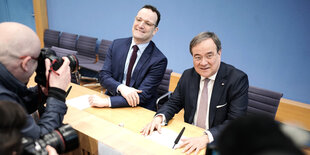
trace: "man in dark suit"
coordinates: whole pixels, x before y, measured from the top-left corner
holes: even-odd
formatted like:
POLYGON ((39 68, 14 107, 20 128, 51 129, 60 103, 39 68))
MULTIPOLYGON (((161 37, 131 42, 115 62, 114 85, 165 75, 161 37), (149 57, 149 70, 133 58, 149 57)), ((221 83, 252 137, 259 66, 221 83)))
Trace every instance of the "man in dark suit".
POLYGON ((106 93, 111 97, 107 98, 101 98, 97 96, 90 96, 89 99, 91 106, 102 107, 123 107, 130 106, 134 107, 138 105, 151 110, 156 110, 157 88, 161 81, 165 72, 167 64, 167 59, 151 40, 158 30, 158 26, 160 19, 160 13, 156 8, 150 5, 145 5, 138 13, 135 19, 132 29, 133 37, 114 40, 107 54, 104 65, 99 75, 101 85, 108 90, 106 93))
POLYGON ((184 152, 189 153, 194 151, 198 152, 205 147, 207 143, 214 141, 217 137, 219 133, 229 121, 246 114, 248 99, 248 78, 246 74, 230 65, 221 62, 221 42, 215 34, 211 32, 202 32, 192 39, 190 46, 190 51, 193 58, 194 68, 191 68, 184 71, 172 96, 158 111, 152 122, 147 125, 141 132, 145 135, 150 134, 154 129, 161 130, 161 125, 167 124, 168 121, 173 118, 174 114, 177 113, 184 108, 184 118, 185 122, 198 126, 205 129, 205 133, 201 137, 187 138, 182 140, 183 142, 178 148, 184 147, 184 152))

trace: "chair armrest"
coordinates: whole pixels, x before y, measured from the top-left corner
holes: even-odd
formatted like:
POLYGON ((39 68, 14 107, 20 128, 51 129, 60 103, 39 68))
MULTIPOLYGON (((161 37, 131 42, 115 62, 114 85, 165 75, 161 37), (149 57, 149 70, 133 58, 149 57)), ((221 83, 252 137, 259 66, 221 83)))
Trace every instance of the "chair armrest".
POLYGON ((157 99, 156 104, 158 104, 160 100, 168 96, 169 98, 171 93, 172 95, 172 92, 168 91, 168 92, 161 96, 157 99))
POLYGON ((158 105, 160 101, 161 100, 165 98, 166 97, 168 97, 169 98, 172 93, 173 92, 168 91, 168 92, 161 96, 156 100, 156 106, 158 111, 158 105))

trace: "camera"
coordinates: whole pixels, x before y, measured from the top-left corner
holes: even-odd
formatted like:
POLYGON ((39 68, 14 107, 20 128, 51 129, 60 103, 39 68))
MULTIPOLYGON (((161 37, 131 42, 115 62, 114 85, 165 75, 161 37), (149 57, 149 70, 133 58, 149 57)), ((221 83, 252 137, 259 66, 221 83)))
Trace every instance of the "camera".
POLYGON ((45 135, 41 136, 41 138, 36 140, 29 138, 22 138, 22 141, 23 155, 47 155, 48 153, 45 149, 47 145, 49 145, 56 149, 57 153, 65 153, 71 151, 79 147, 79 141, 77 133, 70 125, 66 124, 57 129, 52 132, 45 135))
MULTIPOLYGON (((45 86, 47 81, 46 82, 46 78, 45 71, 46 73, 45 60, 46 58, 50 59, 52 63, 52 69, 56 71, 57 70, 61 67, 64 61, 62 58, 63 57, 58 57, 55 52, 55 51, 49 48, 42 48, 40 54, 38 58, 38 65, 36 71, 36 73, 35 82, 43 86, 45 86)), ((71 72, 74 72, 78 70, 79 64, 78 60, 75 55, 67 55, 66 57, 69 59, 70 63, 70 68, 71 72)))

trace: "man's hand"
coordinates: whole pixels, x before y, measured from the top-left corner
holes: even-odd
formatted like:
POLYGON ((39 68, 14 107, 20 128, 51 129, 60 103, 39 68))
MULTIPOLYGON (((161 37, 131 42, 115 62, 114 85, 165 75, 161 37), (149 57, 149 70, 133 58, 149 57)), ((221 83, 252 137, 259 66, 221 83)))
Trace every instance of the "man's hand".
POLYGON ((163 120, 163 117, 160 115, 157 116, 148 124, 139 132, 143 134, 142 135, 146 136, 151 134, 156 128, 158 132, 161 133, 161 124, 163 120))
POLYGON ((140 101, 138 93, 142 93, 142 90, 138 90, 134 88, 130 87, 127 86, 122 84, 123 85, 120 85, 118 89, 123 97, 125 98, 127 102, 130 106, 135 107, 138 105, 139 105, 140 101))
POLYGON ((206 147, 207 144, 209 140, 207 135, 204 135, 200 137, 184 138, 181 139, 182 143, 176 148, 180 148, 184 147, 183 153, 189 154, 193 152, 194 150, 196 155, 197 154, 198 154, 200 150, 201 150, 206 147))
POLYGON ((67 91, 66 90, 68 86, 71 81, 71 73, 69 65, 70 63, 69 59, 66 57, 61 58, 64 60, 64 61, 62 65, 56 72, 56 73, 52 71, 49 73, 50 68, 51 66, 51 62, 49 59, 45 59, 46 71, 46 79, 49 79, 49 87, 53 87, 61 89, 65 91, 67 91), (49 78, 47 77, 50 76, 49 78))
POLYGON ((56 148, 54 148, 49 145, 48 146, 47 144, 46 149, 48 153, 48 155, 58 155, 57 151, 54 149, 56 148))
POLYGON ((92 107, 109 107, 109 98, 102 98, 96 95, 90 95, 88 99, 89 103, 92 107))

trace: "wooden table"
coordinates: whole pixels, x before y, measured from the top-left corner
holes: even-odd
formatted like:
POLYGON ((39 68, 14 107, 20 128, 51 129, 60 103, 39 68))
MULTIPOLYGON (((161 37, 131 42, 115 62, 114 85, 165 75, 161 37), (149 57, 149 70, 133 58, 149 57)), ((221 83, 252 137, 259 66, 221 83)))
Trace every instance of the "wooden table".
MULTIPOLYGON (((68 105, 68 109, 63 122, 69 124, 78 131, 80 144, 79 148, 67 154, 85 154, 98 155, 98 143, 103 144, 111 154, 117 153, 120 154, 133 154, 137 155, 154 154, 182 154, 182 149, 174 150, 146 138, 140 134, 140 130, 153 119, 155 112, 149 110, 141 107, 137 107, 133 108, 129 107, 125 108, 89 108, 81 110, 68 105), (122 127, 118 126, 121 122, 124 126, 122 127)), ((177 134, 183 127, 187 127, 183 135, 187 137, 191 137, 202 136, 204 129, 195 126, 176 119, 172 119, 167 126, 163 127, 175 131, 177 134)), ((66 100, 87 94, 91 95, 95 94, 102 97, 107 97, 107 96, 87 88, 71 83, 72 88, 66 100)), ((34 86, 35 84, 33 81, 34 76, 30 79, 28 86, 34 86)), ((199 154, 205 154, 205 149, 199 152, 199 154)))
MULTIPOLYGON (((141 107, 113 108, 87 108, 82 111, 70 106, 68 108, 68 112, 65 117, 64 122, 68 123, 81 133, 80 137, 85 140, 80 143, 84 143, 86 139, 91 139, 88 141, 95 141, 91 147, 82 145, 82 150, 91 154, 97 154, 95 144, 97 140, 122 153, 127 154, 181 154, 182 149, 174 150, 145 138, 145 137, 140 134, 140 130, 153 119, 155 112, 149 110, 141 107), (120 127, 119 124, 123 124, 123 127, 120 127)), ((163 127, 174 131, 178 133, 183 127, 187 127, 184 133, 184 136, 189 137, 201 136, 204 130, 203 129, 179 120, 172 119, 167 126, 163 127)), ((87 94, 95 94, 102 97, 108 97, 105 95, 75 84, 72 84, 72 89, 68 97, 68 99, 87 94)), ((199 152, 204 155, 205 149, 199 152)))

